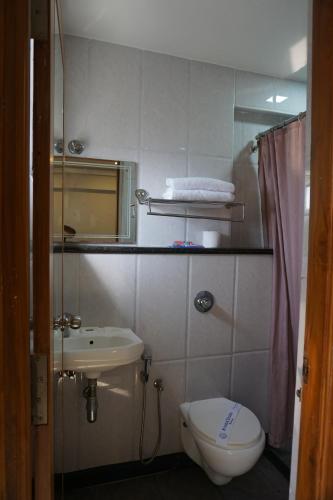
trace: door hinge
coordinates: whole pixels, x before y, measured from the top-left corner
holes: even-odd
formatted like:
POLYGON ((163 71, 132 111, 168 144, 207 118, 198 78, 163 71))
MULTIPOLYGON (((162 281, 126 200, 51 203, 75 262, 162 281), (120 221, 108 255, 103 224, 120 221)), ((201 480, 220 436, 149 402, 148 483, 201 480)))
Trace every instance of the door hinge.
POLYGON ((307 384, 308 383, 309 371, 309 361, 307 357, 305 355, 303 359, 302 377, 303 384, 307 384))
POLYGON ((33 425, 44 425, 48 423, 48 359, 46 354, 31 354, 31 410, 32 414, 31 416, 33 425))

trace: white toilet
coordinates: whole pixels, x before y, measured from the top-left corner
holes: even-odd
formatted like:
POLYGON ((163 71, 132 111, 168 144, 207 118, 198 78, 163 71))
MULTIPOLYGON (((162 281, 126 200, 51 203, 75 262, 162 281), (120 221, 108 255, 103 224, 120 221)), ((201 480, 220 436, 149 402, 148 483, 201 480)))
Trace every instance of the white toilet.
POLYGON ((218 398, 180 404, 181 416, 181 439, 186 454, 204 470, 213 483, 220 485, 226 484, 234 477, 246 473, 254 466, 263 451, 265 444, 265 434, 257 417, 248 409, 225 398, 218 398), (233 415, 233 422, 228 431, 228 437, 224 433, 222 442, 217 435, 221 436, 221 426, 228 422, 231 410, 236 405, 238 413, 233 415))

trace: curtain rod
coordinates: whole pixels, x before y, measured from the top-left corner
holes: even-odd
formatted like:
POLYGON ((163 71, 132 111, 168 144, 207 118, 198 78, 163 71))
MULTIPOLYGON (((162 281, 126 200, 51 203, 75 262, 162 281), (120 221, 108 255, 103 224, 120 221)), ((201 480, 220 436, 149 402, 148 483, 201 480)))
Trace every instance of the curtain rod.
POLYGON ((274 126, 267 130, 256 135, 255 139, 258 141, 260 138, 268 134, 269 133, 287 126, 291 123, 295 121, 300 120, 306 116, 306 111, 304 111, 295 116, 292 117, 286 120, 281 123, 274 126))
POLYGON ((260 133, 255 136, 255 140, 257 144, 255 144, 252 148, 252 152, 255 152, 258 148, 258 143, 261 138, 274 131, 285 127, 294 122, 298 120, 300 120, 306 116, 306 111, 305 111, 303 112, 302 112, 297 115, 287 119, 279 124, 276 125, 263 132, 260 133))

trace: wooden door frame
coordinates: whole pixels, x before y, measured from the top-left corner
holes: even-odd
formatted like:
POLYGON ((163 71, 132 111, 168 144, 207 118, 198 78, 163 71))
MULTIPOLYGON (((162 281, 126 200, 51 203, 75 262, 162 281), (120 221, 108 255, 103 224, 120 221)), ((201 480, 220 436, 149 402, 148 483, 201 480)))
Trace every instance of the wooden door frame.
POLYGON ((309 363, 308 382, 303 384, 300 438, 296 500, 333 500, 333 455, 332 451, 333 443, 333 30, 333 0, 313 0, 312 88, 311 155, 311 197, 306 319, 305 342, 304 354, 309 363))
MULTIPOLYGON (((0 260, 0 499, 31 500, 32 457, 30 414, 29 258, 29 70, 30 4, 28 0, 9 0, 0 3, 0 88, 1 102, 0 125, 0 226, 1 233, 0 260)), ((314 0, 313 19, 311 195, 305 353, 309 361, 308 383, 303 385, 300 446, 297 485, 297 500, 331 500, 333 496, 333 482, 331 478, 333 462, 333 328, 333 86, 333 0, 314 0)), ((45 206, 48 212, 35 232, 43 268, 37 277, 35 300, 39 297, 46 308, 39 307, 38 330, 41 334, 37 350, 50 352, 51 284, 50 249, 50 212, 51 208, 50 173, 48 167, 51 148, 51 110, 48 106, 51 93, 51 35, 49 30, 48 49, 44 47, 45 95, 43 121, 46 129, 40 129, 40 138, 46 142, 39 158, 40 171, 38 211, 42 213, 45 206)), ((37 479, 40 483, 40 499, 52 498, 52 421, 49 426, 37 432, 37 479), (47 459, 41 462, 46 451, 47 459)), ((52 405, 52 391, 49 391, 49 404, 52 405)), ((52 2, 45 0, 48 9, 52 2)), ((49 367, 51 376, 51 362, 49 358, 49 367)))
POLYGON ((47 355, 48 378, 47 424, 34 426, 34 500, 52 500, 54 492, 53 479, 54 475, 53 398, 53 377, 52 306, 53 289, 52 280, 52 218, 53 162, 51 161, 53 152, 53 117, 54 45, 53 41, 54 33, 54 0, 37 0, 38 10, 33 19, 34 59, 34 100, 33 123, 33 298, 34 342, 34 353, 47 355))
POLYGON ((31 500, 32 491, 30 381, 29 285, 29 127, 30 105, 29 91, 30 45, 30 2, 26 0, 12 0, 0 2, 0 95, 1 99, 0 122, 0 232, 1 236, 0 255, 0 424, 0 499, 31 500))

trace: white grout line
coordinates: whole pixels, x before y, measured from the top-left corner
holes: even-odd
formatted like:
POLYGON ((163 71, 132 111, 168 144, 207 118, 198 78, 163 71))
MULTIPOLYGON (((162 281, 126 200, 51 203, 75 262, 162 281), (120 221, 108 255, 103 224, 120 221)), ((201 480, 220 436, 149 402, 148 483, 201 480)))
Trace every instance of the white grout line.
POLYGON ((138 259, 139 255, 135 255, 134 272, 134 288, 135 292, 134 297, 134 303, 133 320, 133 324, 134 330, 136 333, 137 329, 137 309, 138 293, 139 295, 138 288, 138 259))
MULTIPOLYGON (((187 101, 186 105, 187 109, 186 115, 187 113, 187 127, 186 148, 186 176, 189 176, 189 146, 190 124, 190 117, 191 95, 191 67, 192 65, 190 61, 186 64, 188 64, 187 90, 187 101)), ((189 228, 189 219, 185 219, 185 227, 184 236, 185 240, 188 240, 189 228)))
POLYGON ((233 307, 232 338, 232 353, 230 371, 230 377, 229 394, 232 399, 234 379, 234 358, 236 342, 235 335, 236 337, 236 332, 237 310, 238 285, 239 271, 239 256, 235 256, 234 277, 233 303, 233 307))
POLYGON ((185 367, 185 390, 184 401, 187 397, 188 388, 189 368, 188 357, 189 359, 190 341, 190 320, 189 322, 190 310, 191 304, 190 303, 191 299, 190 294, 192 279, 191 281, 192 273, 192 263, 193 259, 192 256, 188 256, 187 267, 187 286, 186 317, 186 321, 185 344, 185 354, 186 358, 185 367))
POLYGON ((137 255, 136 261, 135 272, 135 299, 134 310, 135 308, 134 315, 134 320, 135 332, 139 337, 138 331, 139 311, 138 303, 139 299, 139 288, 140 284, 139 275, 139 270, 141 263, 141 259, 142 255, 137 255))

